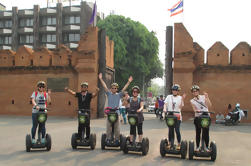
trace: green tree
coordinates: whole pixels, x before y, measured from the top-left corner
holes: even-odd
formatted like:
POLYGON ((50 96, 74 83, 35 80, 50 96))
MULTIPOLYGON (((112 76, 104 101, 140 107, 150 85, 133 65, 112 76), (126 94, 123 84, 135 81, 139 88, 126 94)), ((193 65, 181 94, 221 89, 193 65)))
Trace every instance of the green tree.
POLYGON ((114 63, 116 74, 115 73, 116 82, 120 85, 124 85, 130 75, 133 75, 134 80, 131 86, 138 85, 142 88, 144 79, 144 85, 148 85, 151 79, 163 76, 163 65, 160 61, 158 57, 158 49, 159 43, 155 33, 153 32, 149 32, 147 28, 142 24, 140 22, 136 22, 130 19, 123 16, 114 15, 110 15, 103 20, 99 21, 97 25, 100 29, 105 29, 107 34, 108 38, 114 41, 114 63))

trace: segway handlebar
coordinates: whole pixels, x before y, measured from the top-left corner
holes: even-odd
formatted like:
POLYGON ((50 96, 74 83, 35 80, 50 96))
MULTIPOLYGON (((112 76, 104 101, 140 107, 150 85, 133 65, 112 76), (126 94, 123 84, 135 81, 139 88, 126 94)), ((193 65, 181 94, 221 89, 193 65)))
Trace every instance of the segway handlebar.
POLYGON ((39 110, 37 111, 42 112, 46 112, 51 110, 48 108, 39 108, 39 110))
POLYGON ((197 113, 206 113, 215 114, 215 112, 205 111, 194 111, 197 113))
POLYGON ((182 113, 178 111, 165 111, 167 112, 163 111, 167 114, 170 113, 182 113))

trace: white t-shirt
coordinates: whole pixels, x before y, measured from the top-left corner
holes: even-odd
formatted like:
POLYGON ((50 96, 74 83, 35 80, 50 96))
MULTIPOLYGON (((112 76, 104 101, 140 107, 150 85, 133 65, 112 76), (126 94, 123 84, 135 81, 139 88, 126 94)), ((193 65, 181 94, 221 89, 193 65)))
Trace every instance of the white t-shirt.
MULTIPOLYGON (((193 104, 197 110, 202 111, 208 111, 208 107, 206 106, 205 99, 205 95, 199 95, 199 99, 195 98, 194 98, 190 100, 191 104, 193 104)), ((197 117, 201 115, 203 113, 199 113, 195 112, 195 117, 197 117)))
POLYGON ((180 120, 182 120, 181 111, 180 105, 181 106, 183 106, 184 105, 182 101, 182 97, 178 95, 177 96, 169 95, 168 95, 165 100, 166 101, 164 101, 166 105, 167 103, 167 111, 171 111, 180 112, 179 114, 180 118, 180 120))
MULTIPOLYGON (((45 104, 48 97, 48 93, 46 93, 46 97, 45 99, 44 92, 41 93, 37 92, 37 96, 35 96, 35 92, 33 92, 31 96, 31 98, 35 99, 36 104, 41 108, 46 108, 46 104, 45 104)), ((32 109, 32 113, 38 113, 38 111, 34 106, 32 109)))

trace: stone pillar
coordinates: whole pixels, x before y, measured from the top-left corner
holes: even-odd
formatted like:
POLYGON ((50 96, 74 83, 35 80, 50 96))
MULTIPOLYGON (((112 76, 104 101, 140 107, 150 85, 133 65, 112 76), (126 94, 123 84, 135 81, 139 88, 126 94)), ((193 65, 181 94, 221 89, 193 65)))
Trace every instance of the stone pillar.
POLYGON ((12 50, 16 51, 18 47, 19 40, 18 39, 18 8, 16 7, 12 7, 12 37, 11 35, 12 39, 12 44, 11 42, 12 46, 12 50))
POLYGON ((63 39, 62 34, 63 25, 62 22, 63 18, 62 14, 63 10, 63 6, 62 3, 57 3, 57 11, 56 18, 57 22, 56 27, 56 44, 58 48, 59 46, 62 42, 62 37, 63 39))
POLYGON ((34 41, 33 46, 33 48, 36 49, 40 47, 39 32, 40 23, 39 20, 39 15, 40 9, 39 5, 34 5, 34 9, 33 10, 34 14, 33 21, 33 43, 34 41))
MULTIPOLYGON (((102 73, 103 75, 103 79, 107 84, 106 77, 106 31, 103 29, 102 28, 99 32, 99 68, 98 73, 102 73)), ((106 99, 105 91, 99 80, 98 85, 98 86, 100 89, 98 96, 98 117, 104 117, 104 110, 106 99)))
POLYGON ((166 29, 166 47, 165 68, 165 96, 168 96, 166 95, 171 94, 171 89, 173 82, 173 73, 172 64, 173 58, 172 54, 173 48, 173 27, 171 26, 167 26, 166 29))

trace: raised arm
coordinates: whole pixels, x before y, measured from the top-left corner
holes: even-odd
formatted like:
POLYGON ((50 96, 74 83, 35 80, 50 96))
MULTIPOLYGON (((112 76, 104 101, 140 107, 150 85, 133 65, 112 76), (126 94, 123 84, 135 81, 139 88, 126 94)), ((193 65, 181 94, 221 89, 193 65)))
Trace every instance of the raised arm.
POLYGON ((75 96, 76 94, 77 93, 67 87, 65 87, 65 90, 69 93, 75 96))
POLYGON ((208 96, 208 93, 204 92, 205 98, 205 102, 207 107, 211 107, 212 105, 212 104, 208 96))
POLYGON ((47 102, 50 103, 51 103, 51 89, 48 89, 48 93, 47 91, 48 95, 47 102))
POLYGON ((93 93, 92 94, 93 99, 95 97, 96 97, 99 91, 99 89, 100 88, 96 87, 96 91, 93 93))
POLYGON ((181 110, 184 105, 184 101, 186 97, 186 96, 185 92, 182 96, 181 105, 180 103, 180 108, 181 110))
POLYGON ((122 92, 123 92, 127 89, 131 82, 132 82, 133 78, 134 77, 130 76, 127 83, 125 85, 123 89, 122 88, 122 92))
POLYGON ((104 89, 107 93, 109 91, 106 84, 102 78, 102 73, 99 73, 99 79, 101 83, 104 88, 104 89))

